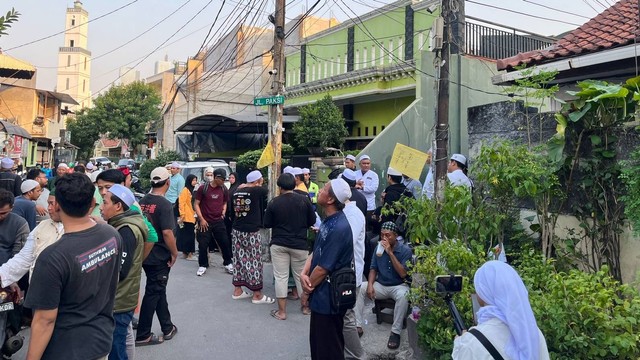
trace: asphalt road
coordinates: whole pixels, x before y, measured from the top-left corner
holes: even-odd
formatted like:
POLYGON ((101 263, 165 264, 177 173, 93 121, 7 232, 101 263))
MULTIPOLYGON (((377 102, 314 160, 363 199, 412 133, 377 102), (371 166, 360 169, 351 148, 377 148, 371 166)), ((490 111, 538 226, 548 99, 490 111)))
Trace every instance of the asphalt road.
MULTIPOLYGON (((197 262, 179 259, 171 272, 168 287, 168 300, 173 322, 179 329, 178 334, 171 340, 159 345, 136 348, 136 360, 171 359, 175 360, 224 359, 280 359, 295 360, 310 359, 308 339, 309 329, 309 316, 304 316, 300 311, 299 301, 288 301, 287 307, 288 313, 286 321, 278 321, 270 316, 269 311, 278 306, 264 304, 258 305, 252 304, 250 299, 236 300, 231 299, 233 288, 230 275, 224 272, 221 258, 217 253, 210 256, 212 263, 206 274, 200 278, 195 275, 198 266, 197 262)), ((390 330, 390 324, 377 324, 369 306, 364 311, 368 323, 364 326, 365 334, 362 338, 362 342, 369 359, 408 359, 406 329, 402 335, 402 344, 399 350, 393 351, 387 349, 386 344, 390 330)), ((264 271, 265 287, 263 291, 267 296, 275 297, 271 264, 265 264, 264 271)), ((28 331, 24 331, 27 336, 23 350, 14 355, 13 359, 24 359, 28 340, 28 331)), ((155 318, 153 330, 156 334, 162 333, 155 318)), ((143 276, 142 284, 146 281, 143 276)))

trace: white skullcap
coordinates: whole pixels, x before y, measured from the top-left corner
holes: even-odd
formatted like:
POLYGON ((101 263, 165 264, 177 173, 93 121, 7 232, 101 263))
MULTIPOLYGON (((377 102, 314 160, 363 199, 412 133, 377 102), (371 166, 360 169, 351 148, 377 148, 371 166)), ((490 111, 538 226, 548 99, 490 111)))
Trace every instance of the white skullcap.
POLYGON ((342 177, 348 180, 355 181, 356 181, 356 172, 350 169, 345 169, 342 173, 342 177))
POLYGON ((254 170, 247 175, 246 178, 247 183, 252 183, 262 178, 263 177, 261 172, 258 170, 254 170))
POLYGON ((345 158, 346 159, 350 160, 355 162, 356 160, 355 156, 350 154, 348 155, 346 155, 345 158))
POLYGON ((298 167, 294 167, 291 171, 290 173, 295 176, 297 175, 301 175, 303 174, 302 169, 298 167))
POLYGON ((181 168, 181 167, 180 163, 179 163, 175 161, 173 161, 170 166, 172 168, 179 168, 177 169, 181 168))
POLYGON ((387 174, 393 176, 402 176, 402 173, 391 167, 388 167, 387 174))
POLYGON ((465 156, 461 154, 454 154, 451 156, 451 160, 454 160, 460 163, 465 166, 467 165, 467 160, 465 156))
POLYGON ((368 155, 364 154, 360 156, 360 160, 358 161, 369 160, 370 160, 370 157, 368 155))
POLYGON ((310 174, 310 169, 306 168, 302 168, 301 171, 302 169, 302 174, 310 174))
POLYGON ((287 173, 292 174, 291 172, 293 169, 294 168, 290 166, 287 166, 283 169, 283 173, 287 173))
POLYGON ((65 163, 59 163, 57 167, 58 168, 69 169, 69 166, 65 163))
POLYGON ((136 201, 135 197, 131 191, 131 190, 120 184, 115 184, 110 187, 108 191, 109 192, 113 194, 111 195, 114 195, 121 200, 129 207, 136 201))
POLYGON ((9 169, 13 168, 14 164, 14 161, 10 158, 9 158, 6 157, 1 160, 1 167, 4 169, 9 169))
POLYGON ((24 181, 23 181, 20 188, 22 194, 24 194, 36 188, 39 184, 38 182, 34 180, 29 179, 24 181))
POLYGON ((350 199, 351 195, 351 190, 348 184, 342 179, 338 178, 339 179, 334 179, 330 181, 331 187, 336 198, 339 202, 344 204, 346 201, 350 199))

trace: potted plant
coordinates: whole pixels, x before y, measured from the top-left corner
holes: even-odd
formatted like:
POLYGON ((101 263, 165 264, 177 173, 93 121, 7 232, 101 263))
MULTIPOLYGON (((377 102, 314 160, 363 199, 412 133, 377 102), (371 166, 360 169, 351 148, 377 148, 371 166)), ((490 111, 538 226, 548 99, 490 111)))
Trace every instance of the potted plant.
POLYGON ((307 148, 312 155, 319 156, 324 156, 329 152, 328 147, 340 148, 348 134, 344 119, 340 110, 333 102, 331 96, 327 94, 325 97, 312 104, 306 105, 299 109, 300 120, 294 124, 293 129, 296 142, 300 148, 307 148))

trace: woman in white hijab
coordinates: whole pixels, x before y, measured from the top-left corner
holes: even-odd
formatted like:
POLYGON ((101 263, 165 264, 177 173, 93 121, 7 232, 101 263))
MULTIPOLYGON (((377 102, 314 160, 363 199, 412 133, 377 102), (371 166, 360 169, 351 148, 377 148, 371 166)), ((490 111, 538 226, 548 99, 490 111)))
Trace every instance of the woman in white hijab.
MULTIPOLYGON (((478 326, 473 327, 484 335, 505 360, 545 360, 550 359, 544 337, 538 327, 529 302, 528 293, 522 280, 515 270, 506 263, 499 261, 489 261, 479 268, 474 277, 474 285, 481 308, 477 314, 478 326)), ((473 333, 466 332, 454 340, 454 347, 452 355, 454 360, 478 359, 495 359, 473 333)))

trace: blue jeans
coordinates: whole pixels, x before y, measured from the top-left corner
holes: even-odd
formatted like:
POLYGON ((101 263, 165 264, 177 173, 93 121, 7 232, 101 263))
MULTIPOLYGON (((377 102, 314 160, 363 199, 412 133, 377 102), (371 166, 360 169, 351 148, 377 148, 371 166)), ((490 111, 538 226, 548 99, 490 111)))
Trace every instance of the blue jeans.
POLYGON ((129 311, 129 312, 113 314, 115 322, 115 326, 113 336, 112 346, 111 351, 108 358, 110 360, 128 360, 126 344, 127 331, 128 327, 131 322, 133 317, 134 311, 129 311))

